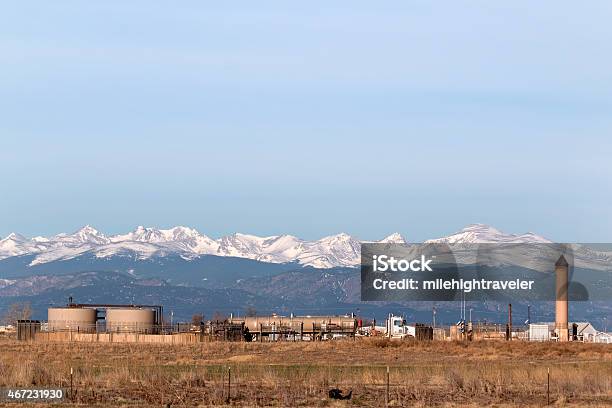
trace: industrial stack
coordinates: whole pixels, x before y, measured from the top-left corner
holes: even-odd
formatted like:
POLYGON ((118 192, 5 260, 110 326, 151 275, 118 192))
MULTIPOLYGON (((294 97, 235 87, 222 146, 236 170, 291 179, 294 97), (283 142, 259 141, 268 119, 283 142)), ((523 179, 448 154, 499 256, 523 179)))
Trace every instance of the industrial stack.
POLYGON ((565 342, 569 341, 568 318, 568 274, 569 264, 562 254, 555 264, 556 284, 555 331, 560 342, 565 342))

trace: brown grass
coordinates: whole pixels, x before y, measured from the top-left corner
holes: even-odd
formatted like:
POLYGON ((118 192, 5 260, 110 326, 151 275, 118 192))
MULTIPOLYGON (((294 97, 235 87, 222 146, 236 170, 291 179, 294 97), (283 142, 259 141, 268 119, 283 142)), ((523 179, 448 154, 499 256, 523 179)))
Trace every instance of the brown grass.
POLYGON ((231 366, 232 384, 230 404, 246 406, 362 406, 378 407, 384 405, 386 366, 390 367, 390 400, 392 406, 527 406, 543 406, 546 402, 546 370, 551 369, 551 399, 557 405, 609 406, 612 402, 612 349, 611 345, 507 342, 415 342, 372 339, 309 343, 208 343, 189 345, 154 345, 91 343, 27 343, 0 339, 0 387, 68 387, 70 367, 73 367, 76 387, 75 405, 158 406, 201 406, 226 404, 227 391, 227 368, 231 366), (327 399, 327 391, 334 387, 353 391, 353 400, 340 402, 327 399))

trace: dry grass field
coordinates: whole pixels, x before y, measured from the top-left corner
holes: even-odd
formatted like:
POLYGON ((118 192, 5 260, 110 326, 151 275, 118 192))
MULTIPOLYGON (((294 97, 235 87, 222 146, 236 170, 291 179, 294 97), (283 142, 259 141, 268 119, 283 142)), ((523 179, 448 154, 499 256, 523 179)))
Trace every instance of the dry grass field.
POLYGON ((349 406, 380 407, 385 405, 386 383, 386 366, 390 367, 389 406, 542 406, 546 404, 547 368, 551 372, 550 392, 551 404, 558 406, 612 406, 612 345, 505 342, 417 342, 368 339, 307 343, 208 343, 189 345, 158 345, 83 343, 26 343, 0 338, 0 387, 69 387, 71 366, 74 372, 75 396, 65 406, 131 406, 135 407, 164 406, 307 406, 334 407, 349 406), (352 399, 344 401, 328 399, 328 390, 336 387, 345 392, 352 389, 352 399), (228 367, 232 368, 228 401, 228 367))

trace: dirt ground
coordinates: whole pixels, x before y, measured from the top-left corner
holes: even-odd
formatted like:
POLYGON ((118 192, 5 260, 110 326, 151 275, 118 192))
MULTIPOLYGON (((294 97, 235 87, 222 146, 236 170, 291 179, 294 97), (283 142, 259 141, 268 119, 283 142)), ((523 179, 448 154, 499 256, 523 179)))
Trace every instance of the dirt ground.
MULTIPOLYGON (((395 406, 477 407, 545 406, 548 398, 556 406, 612 406, 612 345, 575 343, 537 343, 492 341, 471 343, 391 341, 383 339, 365 339, 319 342, 241 343, 222 342, 187 345, 157 345, 93 343, 27 343, 0 337, 0 387, 37 388, 61 387, 70 397, 60 406, 122 406, 126 407, 171 406, 306 406, 329 407, 355 406, 372 407, 395 406), (350 400, 337 400, 329 398, 329 391, 338 388, 343 396, 352 391, 350 400), (546 393, 550 369, 550 398, 546 393), (70 371, 72 367, 73 386, 70 394, 70 371)), ((45 403, 4 405, 43 407, 45 403)))

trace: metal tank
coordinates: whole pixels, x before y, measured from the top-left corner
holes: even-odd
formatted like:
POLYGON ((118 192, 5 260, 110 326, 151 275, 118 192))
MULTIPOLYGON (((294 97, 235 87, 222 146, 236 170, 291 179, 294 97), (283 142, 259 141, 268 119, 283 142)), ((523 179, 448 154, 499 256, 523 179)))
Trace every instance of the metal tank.
POLYGON ((294 316, 290 317, 282 316, 259 316, 255 317, 248 317, 236 319, 231 319, 235 322, 244 322, 246 327, 252 332, 259 332, 260 328, 264 330, 271 327, 284 328, 289 328, 298 331, 308 332, 319 331, 354 330, 357 323, 355 318, 343 316, 294 316))
POLYGON ((91 332, 95 332, 96 326, 96 309, 86 308, 63 307, 61 308, 48 308, 48 331, 68 331, 91 332))
POLYGON ((108 308, 106 311, 106 330, 109 332, 147 333, 152 333, 155 327, 155 310, 144 308, 108 308))

